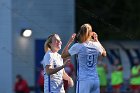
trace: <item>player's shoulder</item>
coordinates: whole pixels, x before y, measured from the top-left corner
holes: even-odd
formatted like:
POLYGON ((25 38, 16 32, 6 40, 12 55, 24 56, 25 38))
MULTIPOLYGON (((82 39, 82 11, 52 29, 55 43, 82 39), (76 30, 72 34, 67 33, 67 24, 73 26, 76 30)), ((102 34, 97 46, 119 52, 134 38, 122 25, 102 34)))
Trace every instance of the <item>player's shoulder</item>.
POLYGON ((49 51, 45 53, 44 57, 51 58, 49 57, 53 57, 53 53, 50 51, 49 51))
POLYGON ((84 47, 84 43, 76 43, 76 45, 80 50, 80 48, 84 47))
POLYGON ((99 42, 89 41, 91 42, 89 42, 91 46, 98 47, 100 46, 99 42))
POLYGON ((80 46, 82 44, 80 43, 77 43, 73 44, 73 46, 80 46))
POLYGON ((98 45, 99 43, 100 42, 90 41, 88 42, 95 45, 98 45))
POLYGON ((82 43, 76 43, 71 46, 74 48, 80 48, 82 45, 82 43))

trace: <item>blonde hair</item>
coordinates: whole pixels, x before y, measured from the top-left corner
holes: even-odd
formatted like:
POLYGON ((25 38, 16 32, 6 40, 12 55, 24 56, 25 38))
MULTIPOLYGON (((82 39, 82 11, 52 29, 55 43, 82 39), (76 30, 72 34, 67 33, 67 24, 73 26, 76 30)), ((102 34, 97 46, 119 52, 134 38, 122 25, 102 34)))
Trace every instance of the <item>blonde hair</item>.
POLYGON ((83 24, 80 29, 79 34, 78 32, 77 38, 79 43, 83 43, 83 42, 87 41, 87 38, 88 40, 91 36, 90 37, 90 32, 92 32, 92 28, 90 24, 83 24))
POLYGON ((45 42, 44 47, 44 51, 47 52, 48 50, 52 50, 51 49, 50 43, 52 43, 52 39, 54 35, 55 37, 55 34, 50 34, 52 35, 48 36, 47 40, 45 42))

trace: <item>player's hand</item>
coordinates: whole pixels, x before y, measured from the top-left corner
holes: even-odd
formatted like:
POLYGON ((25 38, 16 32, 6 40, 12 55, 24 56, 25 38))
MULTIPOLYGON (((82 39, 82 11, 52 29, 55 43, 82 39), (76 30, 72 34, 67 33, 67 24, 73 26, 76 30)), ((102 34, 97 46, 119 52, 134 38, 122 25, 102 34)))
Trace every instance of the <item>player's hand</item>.
POLYGON ((68 83, 69 87, 73 87, 74 86, 74 82, 73 82, 72 78, 69 78, 68 83))
POLYGON ((74 35, 73 33, 69 40, 69 43, 72 43, 74 41, 76 34, 75 32, 74 35))
POLYGON ((98 42, 98 37, 97 33, 93 32, 91 32, 91 36, 93 37, 95 42, 98 42))
POLYGON ((95 43, 96 42, 98 42, 98 36, 94 31, 94 35, 93 35, 95 43))

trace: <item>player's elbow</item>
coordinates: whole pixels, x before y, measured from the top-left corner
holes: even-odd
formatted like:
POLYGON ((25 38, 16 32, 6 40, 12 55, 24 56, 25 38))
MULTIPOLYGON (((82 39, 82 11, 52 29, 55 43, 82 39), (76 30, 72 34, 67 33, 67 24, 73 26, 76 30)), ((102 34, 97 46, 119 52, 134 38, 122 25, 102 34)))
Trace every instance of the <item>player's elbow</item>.
POLYGON ((106 57, 105 56, 107 55, 106 51, 103 51, 102 56, 106 57))

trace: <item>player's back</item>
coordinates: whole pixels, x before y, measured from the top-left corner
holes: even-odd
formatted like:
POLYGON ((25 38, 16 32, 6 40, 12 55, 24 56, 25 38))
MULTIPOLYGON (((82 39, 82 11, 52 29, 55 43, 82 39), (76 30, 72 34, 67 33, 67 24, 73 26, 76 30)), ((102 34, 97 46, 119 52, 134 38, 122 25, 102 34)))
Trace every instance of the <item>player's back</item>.
POLYGON ((87 41, 89 42, 86 42, 79 45, 82 46, 78 48, 80 48, 78 54, 78 61, 77 59, 78 63, 78 69, 79 75, 78 73, 79 77, 79 80, 95 79, 98 79, 98 75, 96 69, 97 60, 100 52, 99 53, 98 44, 95 42, 87 41))

